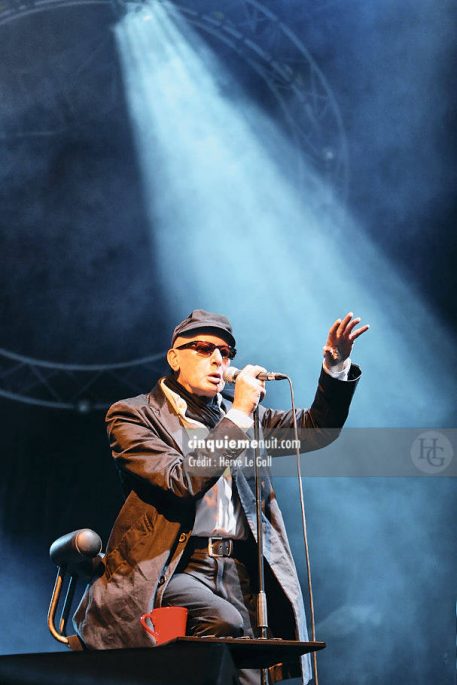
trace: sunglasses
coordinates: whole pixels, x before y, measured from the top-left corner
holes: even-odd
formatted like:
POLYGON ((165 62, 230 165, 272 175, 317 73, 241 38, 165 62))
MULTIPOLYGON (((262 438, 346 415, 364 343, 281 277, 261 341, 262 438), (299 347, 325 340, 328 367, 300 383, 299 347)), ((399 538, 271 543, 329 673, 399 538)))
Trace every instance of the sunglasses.
POLYGON ((211 356, 216 349, 218 349, 223 359, 233 359, 236 354, 236 349, 228 345, 216 345, 210 342, 200 341, 193 341, 179 346, 174 349, 194 349, 197 353, 207 357, 211 356))

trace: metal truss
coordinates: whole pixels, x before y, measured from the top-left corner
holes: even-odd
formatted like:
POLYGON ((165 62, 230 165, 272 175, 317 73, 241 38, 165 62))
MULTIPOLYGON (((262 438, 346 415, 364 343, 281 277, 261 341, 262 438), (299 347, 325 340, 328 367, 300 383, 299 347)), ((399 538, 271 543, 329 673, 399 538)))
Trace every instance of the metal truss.
POLYGON ((165 368, 163 352, 147 357, 123 363, 100 365, 61 364, 35 359, 0 349, 0 395, 12 400, 59 409, 72 409, 84 413, 89 411, 106 409, 115 399, 137 394, 152 385, 152 380, 163 374, 165 368))

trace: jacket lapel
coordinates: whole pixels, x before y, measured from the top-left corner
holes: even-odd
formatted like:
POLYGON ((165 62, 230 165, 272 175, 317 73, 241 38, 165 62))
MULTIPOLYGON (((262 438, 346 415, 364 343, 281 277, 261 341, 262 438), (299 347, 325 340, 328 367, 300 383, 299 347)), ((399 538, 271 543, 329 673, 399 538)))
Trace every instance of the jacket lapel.
POLYGON ((157 417, 163 430, 167 431, 178 450, 184 454, 184 440, 185 430, 181 424, 179 418, 175 413, 171 411, 168 403, 160 387, 158 382, 153 390, 149 394, 148 398, 150 407, 157 417))

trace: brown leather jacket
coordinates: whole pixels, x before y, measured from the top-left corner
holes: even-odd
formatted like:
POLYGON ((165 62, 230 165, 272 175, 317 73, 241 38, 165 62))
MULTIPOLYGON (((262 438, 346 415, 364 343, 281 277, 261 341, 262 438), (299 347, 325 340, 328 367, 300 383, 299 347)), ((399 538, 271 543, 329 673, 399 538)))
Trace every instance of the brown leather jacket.
MULTIPOLYGON (((201 449, 185 455, 183 426, 172 411, 160 387, 156 385, 151 393, 117 402, 109 410, 106 419, 112 450, 124 485, 126 500, 115 522, 108 542, 103 574, 91 581, 74 616, 74 624, 78 634, 88 648, 93 649, 151 646, 151 639, 140 626, 139 617, 154 606, 160 606, 163 592, 179 561, 191 534, 195 516, 195 503, 217 480, 224 469, 205 475, 188 468, 190 456, 212 457, 201 449)), ((335 439, 347 416, 350 404, 360 373, 359 367, 352 365, 348 381, 337 381, 322 370, 313 404, 309 410, 296 410, 303 452, 323 447, 335 439)), ((298 639, 307 639, 305 615, 299 583, 281 513, 268 477, 264 488, 268 491, 268 508, 266 512, 264 553, 271 570, 289 604, 286 613, 293 618, 295 625, 290 632, 298 639)), ((232 476, 252 534, 256 537, 254 485, 252 475, 237 468, 232 476)), ((260 407, 262 432, 291 430, 292 413, 260 407)), ((214 439, 230 438, 245 439, 247 435, 226 417, 207 436, 214 439)), ((224 457, 232 461, 241 454, 239 450, 225 450, 224 457)))

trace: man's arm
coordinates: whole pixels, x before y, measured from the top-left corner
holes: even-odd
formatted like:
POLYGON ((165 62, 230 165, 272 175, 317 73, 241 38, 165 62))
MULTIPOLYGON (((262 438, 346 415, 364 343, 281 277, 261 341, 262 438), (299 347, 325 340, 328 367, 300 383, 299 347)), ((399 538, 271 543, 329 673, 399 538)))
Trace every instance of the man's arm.
MULTIPOLYGON (((296 416, 302 452, 318 449, 334 441, 338 436, 347 418, 351 401, 361 373, 359 367, 349 362, 355 340, 369 329, 368 324, 355 328, 362 320, 358 317, 354 318, 350 311, 343 319, 337 319, 330 328, 326 343, 323 348, 324 360, 315 397, 309 410, 296 410, 296 416)), ((262 417, 262 424, 269 437, 277 437, 278 441, 282 439, 293 439, 293 411, 285 412, 266 409, 262 417)), ((280 454, 289 454, 290 450, 276 452, 280 454)))
MULTIPOLYGON (((334 441, 338 436, 347 418, 353 395, 361 374, 359 367, 353 364, 350 368, 347 381, 341 381, 334 378, 322 368, 315 396, 310 409, 296 409, 296 416, 300 442, 300 452, 312 451, 323 447, 334 441)), ((292 410, 287 411, 275 410, 266 408, 263 412, 261 417, 262 425, 266 438, 277 438, 279 444, 281 440, 294 440, 292 410)), ((271 450, 272 454, 284 456, 293 452, 290 448, 286 449, 271 450)))
MULTIPOLYGON (((109 410, 106 417, 108 434, 113 456, 125 479, 134 487, 136 481, 141 488, 151 492, 157 491, 184 499, 198 498, 211 488, 222 474, 225 467, 221 466, 220 457, 226 460, 233 460, 242 452, 242 448, 217 450, 216 452, 207 448, 195 449, 185 456, 176 446, 172 446, 170 438, 148 405, 132 406, 129 402, 121 401, 114 404, 109 410), (195 467, 195 460, 205 464, 204 468, 195 467)), ((222 419, 206 437, 206 441, 229 438, 238 441, 246 439, 246 434, 234 423, 228 419, 222 419)))

